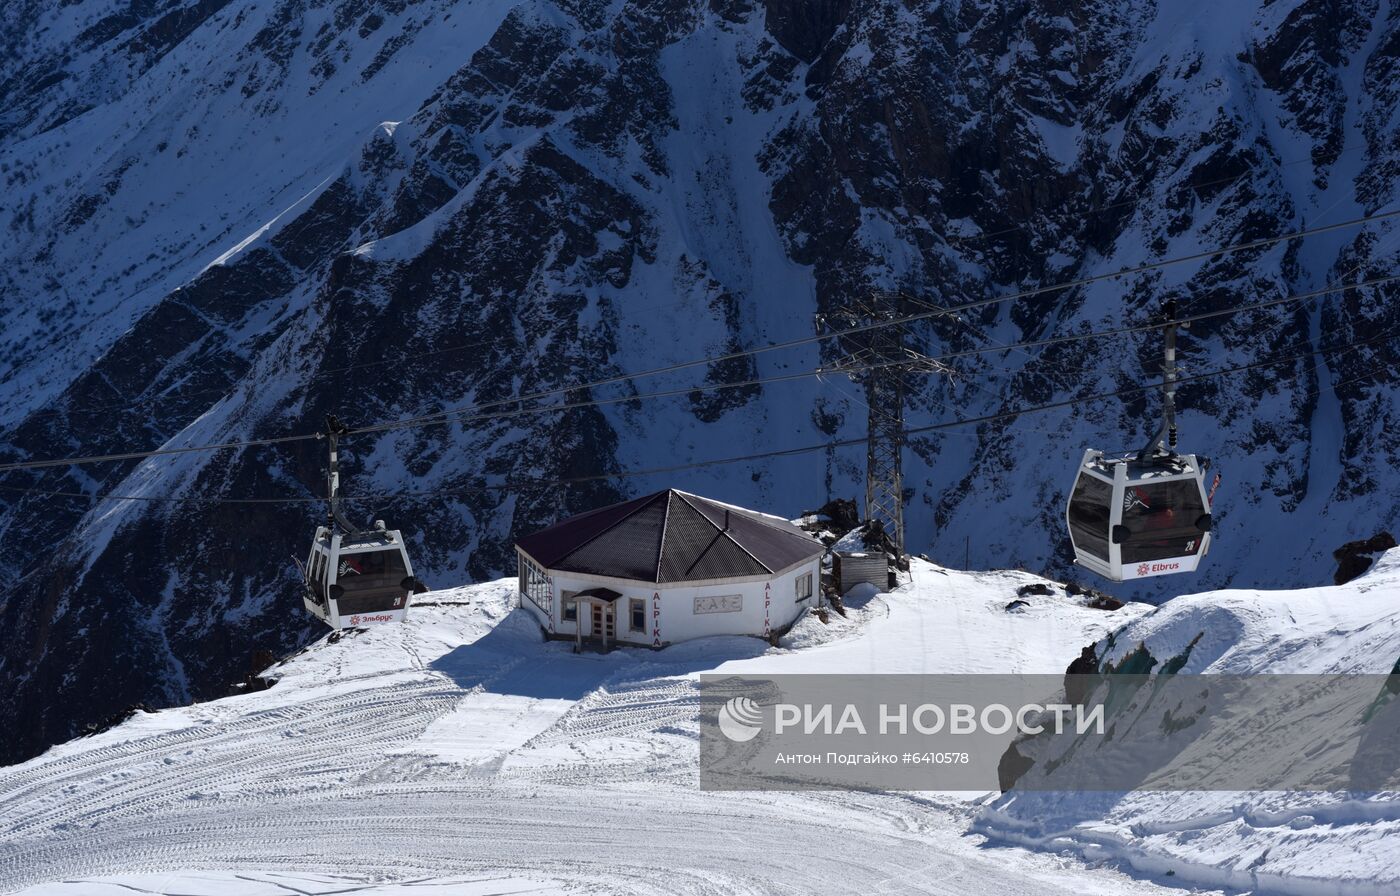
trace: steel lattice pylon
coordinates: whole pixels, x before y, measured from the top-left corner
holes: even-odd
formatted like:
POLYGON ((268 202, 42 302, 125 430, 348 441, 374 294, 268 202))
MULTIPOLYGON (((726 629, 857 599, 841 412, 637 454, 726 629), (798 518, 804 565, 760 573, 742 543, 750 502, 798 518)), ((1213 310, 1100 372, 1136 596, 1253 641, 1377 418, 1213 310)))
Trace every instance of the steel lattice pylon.
POLYGON ((818 333, 858 330, 838 339, 843 355, 825 370, 842 373, 864 386, 868 410, 866 487, 864 513, 866 520, 879 521, 900 557, 904 554, 905 534, 903 503, 902 457, 905 442, 904 410, 907 378, 910 373, 951 373, 947 367, 908 346, 905 326, 887 323, 904 316, 903 297, 896 295, 876 295, 866 302, 855 303, 833 313, 817 316, 818 333))
POLYGON ((867 466, 864 512, 867 520, 879 520, 900 552, 904 549, 902 454, 904 445, 903 390, 902 376, 891 369, 866 378, 865 388, 868 407, 867 466))

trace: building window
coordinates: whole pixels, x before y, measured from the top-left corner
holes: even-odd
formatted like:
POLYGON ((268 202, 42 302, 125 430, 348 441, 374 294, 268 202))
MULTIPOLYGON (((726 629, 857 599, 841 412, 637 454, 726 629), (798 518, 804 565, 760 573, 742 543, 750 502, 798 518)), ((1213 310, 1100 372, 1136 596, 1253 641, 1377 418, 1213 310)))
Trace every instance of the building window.
POLYGON ((562 605, 563 621, 577 621, 578 615, 577 600, 573 597, 564 597, 562 605))
POLYGON ((797 602, 802 602, 812 597, 813 591, 813 573, 806 573, 797 577, 795 586, 797 602))
POLYGON ((634 598, 630 600, 630 630, 634 632, 645 632, 646 610, 646 605, 645 600, 634 598))
POLYGON ((543 569, 523 555, 519 555, 519 590, 522 596, 528 599, 547 615, 552 612, 552 582, 543 569))

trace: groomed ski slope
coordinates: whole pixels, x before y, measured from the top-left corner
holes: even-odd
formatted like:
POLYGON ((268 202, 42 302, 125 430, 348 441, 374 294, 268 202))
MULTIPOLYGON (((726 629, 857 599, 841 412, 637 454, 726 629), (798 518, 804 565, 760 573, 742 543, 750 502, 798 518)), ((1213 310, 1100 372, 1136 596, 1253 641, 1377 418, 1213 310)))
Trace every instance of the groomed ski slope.
POLYGON ((604 655, 574 655, 566 643, 544 643, 522 612, 512 610, 513 580, 436 593, 403 624, 316 644, 272 671, 281 681, 271 690, 139 716, 106 733, 60 746, 25 764, 0 770, 0 890, 35 896, 170 893, 205 896, 311 893, 408 894, 567 893, 718 894, 753 893, 1115 894, 1176 892, 1074 859, 1011 848, 987 848, 981 837, 967 835, 973 805, 952 795, 704 793, 697 788, 696 678, 700 672, 1060 672, 1081 648, 1148 611, 1137 604, 1112 613, 1088 609, 1064 595, 1032 597, 1024 611, 1006 612, 1018 585, 1038 579, 1022 573, 963 574, 916 562, 912 586, 861 601, 850 617, 827 626, 808 618, 777 649, 751 638, 711 638, 658 651, 623 649, 604 655))
POLYGON ((574 655, 567 644, 543 642, 525 614, 512 610, 513 580, 436 593, 406 623, 318 643, 269 672, 280 680, 272 690, 145 715, 0 773, 0 890, 33 896, 171 893, 204 896, 279 894, 746 893, 1128 894, 1243 889, 1258 893, 1375 894, 1400 892, 1400 801, 1395 794, 1017 794, 972 803, 950 794, 703 793, 697 789, 696 676, 711 670, 736 673, 1059 672, 1089 642, 1113 660, 1142 643, 1161 661, 1197 640, 1183 672, 1387 672, 1400 654, 1400 551, 1392 551, 1365 576, 1346 586, 1275 592, 1227 591, 1182 597, 1157 610, 1133 604, 1111 614, 1088 609, 1059 591, 1008 613, 1017 586, 1038 579, 1022 573, 960 573, 916 561, 912 586, 854 600, 850 619, 804 620, 776 649, 751 638, 713 638, 653 651, 574 655))

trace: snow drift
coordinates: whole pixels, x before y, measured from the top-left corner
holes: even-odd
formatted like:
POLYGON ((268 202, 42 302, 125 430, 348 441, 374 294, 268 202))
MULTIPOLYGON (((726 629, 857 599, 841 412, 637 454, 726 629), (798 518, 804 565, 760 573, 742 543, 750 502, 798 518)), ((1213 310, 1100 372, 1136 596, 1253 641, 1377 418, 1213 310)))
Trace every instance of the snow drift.
MULTIPOLYGON (((1120 860, 1143 872, 1173 875, 1186 882, 1285 894, 1379 894, 1400 891, 1400 794, 1261 792, 1018 793, 1014 789, 983 809, 974 828, 997 840, 1053 850, 1075 850, 1087 858, 1120 860)), ((1223 591, 1180 597, 1095 645, 1101 669, 1120 665, 1131 655, 1138 667, 1179 668, 1175 674, 1234 673, 1392 674, 1400 667, 1400 551, 1386 552, 1365 575, 1345 585, 1292 591, 1223 591)))

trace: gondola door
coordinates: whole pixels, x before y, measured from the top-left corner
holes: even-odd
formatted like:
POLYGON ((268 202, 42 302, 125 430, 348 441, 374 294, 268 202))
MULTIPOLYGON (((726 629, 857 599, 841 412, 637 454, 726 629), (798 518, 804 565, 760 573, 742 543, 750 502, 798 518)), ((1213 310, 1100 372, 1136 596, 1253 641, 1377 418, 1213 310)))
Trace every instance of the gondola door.
POLYGON ((329 540, 326 530, 323 526, 316 534, 304 571, 304 582, 303 595, 305 608, 313 615, 329 624, 333 624, 331 620, 331 605, 328 599, 328 569, 329 565, 328 550, 329 540))

